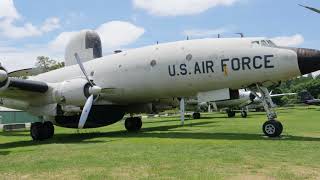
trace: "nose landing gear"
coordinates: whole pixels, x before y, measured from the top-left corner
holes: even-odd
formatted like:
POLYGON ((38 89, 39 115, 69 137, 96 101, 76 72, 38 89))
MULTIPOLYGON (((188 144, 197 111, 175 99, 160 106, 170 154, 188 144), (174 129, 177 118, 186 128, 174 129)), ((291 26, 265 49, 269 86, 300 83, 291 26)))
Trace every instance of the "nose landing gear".
POLYGON ((267 88, 256 84, 256 87, 251 89, 254 94, 261 99, 262 102, 265 110, 267 114, 268 120, 263 124, 262 129, 264 134, 269 137, 278 137, 282 134, 283 128, 283 126, 281 122, 277 120, 276 121, 277 115, 274 109, 274 105, 271 98, 270 94, 267 88), (259 96, 256 92, 259 92, 260 94, 259 96))

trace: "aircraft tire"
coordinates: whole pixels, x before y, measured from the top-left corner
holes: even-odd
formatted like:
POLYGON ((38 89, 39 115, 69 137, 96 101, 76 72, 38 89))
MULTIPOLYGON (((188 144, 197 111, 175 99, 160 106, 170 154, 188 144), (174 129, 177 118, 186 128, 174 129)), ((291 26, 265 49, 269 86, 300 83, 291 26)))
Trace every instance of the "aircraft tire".
POLYGON ((47 128, 45 128, 44 124, 43 124, 39 122, 35 122, 37 123, 32 123, 31 125, 30 132, 31 136, 34 141, 41 141, 47 139, 48 139, 49 134, 47 130, 47 128))
POLYGON ((46 135, 47 134, 46 140, 47 139, 49 139, 53 137, 54 133, 54 126, 52 122, 48 121, 43 124, 45 131, 47 131, 46 135))
POLYGON ((192 119, 200 119, 201 118, 201 114, 199 113, 193 113, 192 117, 194 118, 192 119))
POLYGON ((242 111, 241 114, 242 119, 243 118, 247 118, 247 112, 246 111, 242 111))
POLYGON ((228 110, 227 113, 228 117, 231 118, 235 117, 236 113, 235 111, 228 110))
POLYGON ((276 120, 269 120, 264 123, 262 128, 265 135, 269 137, 278 137, 282 134, 283 128, 283 127, 282 123, 276 120))
POLYGON ((128 132, 136 132, 140 130, 142 126, 142 121, 140 117, 129 117, 131 118, 127 118, 125 121, 125 127, 128 132))

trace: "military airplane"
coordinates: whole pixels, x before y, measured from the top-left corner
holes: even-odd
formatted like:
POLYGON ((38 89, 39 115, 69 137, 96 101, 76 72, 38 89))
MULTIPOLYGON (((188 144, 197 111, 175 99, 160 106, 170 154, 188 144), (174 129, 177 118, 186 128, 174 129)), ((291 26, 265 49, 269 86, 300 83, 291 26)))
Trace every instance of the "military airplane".
POLYGON ((300 92, 299 91, 298 96, 300 96, 300 99, 302 103, 309 105, 313 105, 320 106, 320 99, 315 99, 311 94, 311 93, 305 90, 300 92))
POLYGON ((4 66, 0 66, 0 94, 2 106, 27 111, 42 117, 42 122, 32 123, 30 132, 33 140, 42 140, 52 138, 54 134, 54 125, 70 128, 95 128, 110 125, 121 120, 125 114, 131 114, 125 121, 125 128, 129 131, 139 131, 143 125, 140 117, 134 115, 138 113, 152 111, 153 105, 166 104, 180 99, 181 112, 184 112, 183 106, 184 98, 194 96, 199 92, 228 88, 235 89, 247 88, 253 92, 261 94, 261 99, 267 114, 268 119, 263 125, 263 131, 266 136, 273 137, 280 136, 283 130, 282 123, 277 120, 277 113, 273 110, 270 94, 266 87, 289 79, 316 71, 320 69, 320 51, 316 50, 299 48, 278 47, 270 40, 263 38, 234 38, 204 39, 182 41, 153 45, 121 52, 102 57, 101 39, 95 31, 82 31, 72 39, 66 47, 65 58, 66 67, 34 76, 27 79, 17 79, 8 76, 8 72, 4 66))
MULTIPOLYGON (((254 92, 244 89, 234 90, 228 89, 223 90, 219 90, 211 91, 203 93, 199 93, 197 98, 197 104, 192 101, 187 101, 187 105, 198 106, 195 108, 194 106, 193 108, 198 110, 193 114, 193 119, 199 119, 201 116, 199 111, 203 109, 207 109, 212 108, 217 111, 221 110, 225 110, 229 118, 235 117, 237 111, 241 113, 241 117, 246 118, 248 111, 249 107, 254 108, 263 109, 263 105, 259 93, 255 94, 254 92), (224 91, 229 95, 225 96, 222 95, 221 91, 224 91)), ((276 97, 292 95, 296 95, 296 93, 292 93, 274 94, 270 93, 270 98, 276 97)), ((272 102, 272 106, 275 107, 275 106, 272 102)))

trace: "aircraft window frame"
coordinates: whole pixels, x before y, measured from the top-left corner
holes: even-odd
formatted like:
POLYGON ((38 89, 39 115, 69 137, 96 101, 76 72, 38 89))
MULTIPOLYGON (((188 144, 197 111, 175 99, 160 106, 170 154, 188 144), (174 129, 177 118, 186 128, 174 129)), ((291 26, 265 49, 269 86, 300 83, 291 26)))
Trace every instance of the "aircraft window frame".
POLYGON ((268 47, 269 47, 269 43, 268 45, 267 41, 263 40, 261 40, 261 46, 268 47))
POLYGON ((267 40, 267 41, 271 47, 277 47, 277 46, 273 41, 269 40, 267 40))
POLYGON ((260 42, 261 41, 252 41, 251 43, 252 47, 261 47, 260 42))

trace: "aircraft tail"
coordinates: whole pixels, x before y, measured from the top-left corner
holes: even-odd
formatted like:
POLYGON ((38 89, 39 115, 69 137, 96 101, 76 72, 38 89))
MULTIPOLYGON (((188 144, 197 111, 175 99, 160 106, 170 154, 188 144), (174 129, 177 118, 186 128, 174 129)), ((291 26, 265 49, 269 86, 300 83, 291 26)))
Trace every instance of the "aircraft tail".
POLYGON ((304 90, 299 93, 298 94, 300 98, 301 101, 304 102, 310 100, 314 100, 314 98, 311 94, 311 93, 306 90, 304 90))
POLYGON ((100 37, 95 31, 89 30, 85 30, 80 32, 73 37, 71 39, 66 47, 65 54, 65 66, 69 66, 77 64, 74 54, 77 53, 79 56, 82 62, 90 61, 90 60, 102 57, 102 46, 100 37))

